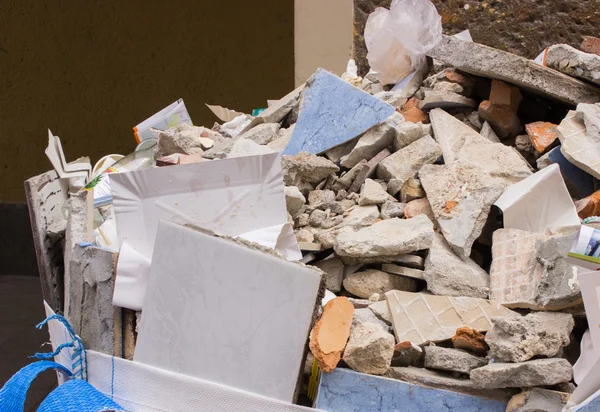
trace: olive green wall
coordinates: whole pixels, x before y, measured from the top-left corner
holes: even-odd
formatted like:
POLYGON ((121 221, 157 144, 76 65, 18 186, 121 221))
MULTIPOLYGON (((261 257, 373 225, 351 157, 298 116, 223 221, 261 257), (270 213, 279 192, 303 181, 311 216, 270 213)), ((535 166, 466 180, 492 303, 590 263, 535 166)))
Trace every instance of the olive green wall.
POLYGON ((265 106, 267 99, 278 99, 294 88, 293 25, 294 4, 292 0, 264 0, 257 2, 245 0, 121 1, 0 0, 0 201, 24 201, 23 180, 52 168, 44 153, 47 142, 47 129, 60 136, 68 161, 88 154, 94 163, 101 156, 111 153, 126 154, 134 149, 132 127, 179 97, 183 98, 195 124, 211 127, 216 119, 203 104, 217 104, 242 111, 265 106))

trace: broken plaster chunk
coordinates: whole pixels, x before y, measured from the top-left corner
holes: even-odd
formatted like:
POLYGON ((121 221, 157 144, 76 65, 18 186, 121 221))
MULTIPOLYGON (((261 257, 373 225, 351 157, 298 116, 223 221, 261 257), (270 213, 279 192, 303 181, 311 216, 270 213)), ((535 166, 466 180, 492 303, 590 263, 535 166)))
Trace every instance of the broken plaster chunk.
POLYGON ((344 264, 339 258, 335 257, 329 259, 323 260, 314 264, 325 273, 325 284, 326 288, 332 292, 336 293, 341 291, 344 274, 344 264))
POLYGON ((344 297, 336 297, 328 302, 323 308, 323 313, 315 325, 311 332, 309 346, 311 351, 318 363, 321 370, 327 374, 334 370, 340 360, 350 334, 354 311, 354 307, 350 301, 344 297))
POLYGON ((433 224, 426 216, 420 215, 411 219, 401 219, 395 218, 381 221, 369 227, 361 229, 356 232, 344 231, 335 238, 334 249, 338 256, 363 257, 392 256, 428 248, 431 243, 433 235, 433 224))
POLYGON ((492 318, 493 327, 487 332, 485 342, 489 345, 492 357, 500 362, 526 362, 535 356, 554 357, 559 355, 560 351, 570 343, 570 334, 574 326, 573 316, 567 313, 553 312, 536 312, 524 316, 498 317, 492 318))
POLYGON ((381 219, 389 219, 397 217, 401 218, 404 217, 404 211, 406 203, 387 201, 381 205, 381 219))
POLYGON ((570 397, 569 393, 539 388, 531 388, 520 393, 512 397, 507 406, 506 412, 561 412, 565 406, 570 397))
POLYGON ((548 359, 540 359, 517 363, 492 363, 480 368, 475 369, 471 371, 470 377, 477 387, 489 389, 499 388, 544 386, 548 386, 570 381, 572 377, 572 366, 566 359, 558 358, 552 358, 548 359))
POLYGON ((229 152, 226 158, 236 158, 241 157, 261 155, 265 154, 274 153, 274 150, 266 146, 261 145, 251 140, 246 139, 242 138, 237 138, 233 143, 229 152))
POLYGON ((438 227, 437 226, 434 215, 430 204, 427 198, 423 197, 418 199, 412 200, 407 203, 404 210, 404 214, 406 218, 411 218, 415 217, 419 215, 424 215, 428 217, 434 223, 434 227, 438 227))
POLYGON ((581 169, 600 179, 600 103, 592 104, 584 104, 582 103, 577 105, 577 111, 570 111, 557 128, 559 138, 562 144, 561 149, 562 154, 572 163, 581 169))
POLYGON ((368 299, 372 294, 376 293, 383 294, 391 290, 400 290, 412 292, 417 291, 417 283, 412 279, 402 276, 396 275, 373 269, 368 269, 364 271, 353 273, 344 279, 343 284, 345 290, 354 295, 361 298, 368 299))
POLYGON ((424 111, 428 111, 435 108, 439 108, 447 110, 450 109, 454 109, 477 108, 477 103, 473 100, 452 92, 448 91, 425 90, 424 94, 424 98, 421 103, 420 109, 424 111))
POLYGON ((356 371, 376 375, 381 375, 387 372, 390 368, 395 344, 394 337, 380 326, 373 323, 361 323, 351 329, 350 337, 348 341, 343 355, 343 359, 346 364, 356 371))
POLYGON ((240 138, 251 140, 260 145, 266 145, 278 137, 278 133, 280 129, 279 123, 264 123, 256 126, 244 133, 240 138))
POLYGON ((328 177, 330 174, 339 172, 339 167, 327 159, 322 157, 302 152, 295 156, 284 155, 281 159, 281 164, 284 182, 285 185, 291 185, 298 186, 300 182, 317 183, 328 177))
POLYGON ((395 139, 397 134, 397 127, 400 127, 404 122, 404 118, 398 112, 394 112, 391 116, 382 123, 373 127, 362 135, 350 153, 342 158, 340 164, 346 168, 352 168, 363 159, 369 160, 382 150, 390 146, 395 139))
POLYGON ((341 159, 349 154, 354 148, 357 144, 359 137, 352 139, 347 142, 326 151, 325 155, 328 159, 337 164, 341 159))
POLYGON ((218 133, 208 129, 187 124, 182 125, 158 132, 158 142, 156 150, 156 157, 162 157, 177 153, 191 155, 201 153, 206 149, 210 149, 215 144, 229 139, 225 138, 218 133))
POLYGON ((378 177, 387 181, 391 179, 397 180, 401 188, 408 179, 415 177, 423 165, 434 163, 442 154, 440 147, 431 137, 427 135, 394 153, 383 160, 379 165, 377 171, 378 177))
POLYGON ((488 273, 486 272, 470 258, 462 259, 455 254, 441 234, 435 234, 427 257, 425 261, 425 265, 424 278, 427 283, 427 289, 436 295, 457 296, 462 296, 478 298, 488 298, 490 281, 488 273))
POLYGON ((432 135, 431 125, 420 122, 415 123, 406 121, 396 125, 396 134, 393 140, 393 147, 394 151, 397 151, 427 135, 432 135))
POLYGON ((416 279, 424 279, 424 273, 422 270, 387 263, 382 265, 382 271, 393 274, 411 278, 416 279))
POLYGON ((308 229, 304 228, 299 230, 296 233, 296 238, 298 243, 310 243, 314 242, 314 236, 312 232, 308 229))
POLYGON ((479 133, 482 136, 488 140, 493 143, 499 143, 501 142, 499 138, 493 130, 489 122, 485 121, 479 133))
POLYGON ((530 123, 525 126, 527 134, 528 134, 536 154, 541 155, 549 149, 558 138, 557 125, 549 122, 545 122, 537 121, 539 122, 530 123))
POLYGON ((456 329, 465 326, 483 332, 492 327, 490 319, 495 316, 503 316, 514 313, 508 309, 484 299, 461 297, 440 296, 399 291, 396 290, 386 293, 386 297, 392 318, 395 333, 398 342, 409 341, 417 345, 425 344, 431 342, 439 342, 450 339, 454 336, 456 329))
POLYGON ((461 349, 477 354, 484 357, 489 349, 488 345, 485 341, 485 336, 476 330, 468 327, 461 327, 456 330, 455 335, 451 339, 454 348, 461 349))
POLYGON ((366 178, 372 176, 380 163, 392 153, 387 149, 385 149, 380 152, 374 157, 369 160, 359 171, 356 176, 353 182, 348 189, 348 193, 357 192, 363 184, 366 178))
POLYGON ((366 179, 358 201, 359 206, 364 206, 380 204, 385 203, 389 197, 387 193, 380 184, 371 179, 366 179))
POLYGON ((387 118, 395 112, 394 107, 347 83, 333 74, 323 69, 318 69, 307 82, 303 95, 302 106, 297 123, 290 141, 282 153, 286 155, 294 155, 304 151, 314 154, 318 154, 348 141, 359 135, 387 118))
POLYGON ((469 374, 471 370, 484 366, 488 364, 488 359, 473 355, 465 351, 458 349, 447 348, 436 346, 425 346, 425 360, 424 367, 431 369, 436 369, 465 374, 469 374))
POLYGON ((306 202, 305 198, 300 191, 297 186, 285 186, 284 189, 286 202, 286 206, 288 211, 294 218, 298 213, 302 207, 306 202))
POLYGON ((442 41, 427 53, 431 57, 453 66, 462 71, 480 76, 506 81, 531 91, 537 94, 555 99, 574 106, 582 102, 589 103, 600 101, 600 90, 592 85, 588 84, 519 56, 477 43, 464 41, 450 36, 443 36, 442 41))
POLYGON ((385 299, 374 303, 368 306, 368 307, 380 320, 384 321, 387 325, 391 326, 392 322, 391 317, 387 303, 385 299))
POLYGON ((362 160, 358 163, 351 169, 344 174, 334 183, 333 188, 335 190, 347 190, 352 184, 356 178, 358 174, 367 164, 367 160, 362 160))
POLYGON ((600 56, 593 54, 584 52, 566 44, 557 44, 549 47, 546 56, 546 65, 551 68, 555 69, 571 76, 584 80, 590 81, 600 86, 600 56))

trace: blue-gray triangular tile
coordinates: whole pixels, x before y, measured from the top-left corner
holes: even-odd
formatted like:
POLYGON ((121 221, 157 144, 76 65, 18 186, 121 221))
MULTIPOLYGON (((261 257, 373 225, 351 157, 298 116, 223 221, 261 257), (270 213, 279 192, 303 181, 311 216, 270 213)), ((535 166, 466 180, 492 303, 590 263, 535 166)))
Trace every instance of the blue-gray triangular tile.
POLYGON ((353 86, 331 73, 323 69, 318 69, 308 81, 304 92, 302 106, 292 137, 281 154, 288 155, 295 155, 303 151, 313 154, 318 154, 348 141, 361 134, 390 116, 395 111, 394 107, 353 86))

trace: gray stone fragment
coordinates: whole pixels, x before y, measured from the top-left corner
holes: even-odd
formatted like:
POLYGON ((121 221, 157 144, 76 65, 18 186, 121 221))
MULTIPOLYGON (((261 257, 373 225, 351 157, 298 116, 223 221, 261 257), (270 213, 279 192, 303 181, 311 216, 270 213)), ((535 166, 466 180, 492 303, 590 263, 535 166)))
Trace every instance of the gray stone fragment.
POLYGON ((333 188, 335 190, 347 190, 352 184, 356 178, 358 174, 367 164, 367 160, 363 159, 356 165, 351 169, 344 174, 334 183, 333 188))
POLYGON ((415 123, 406 121, 401 123, 396 126, 396 134, 393 140, 393 150, 397 151, 405 147, 414 142, 427 135, 431 135, 431 125, 419 122, 415 123))
POLYGON ((375 172, 380 162, 389 156, 392 153, 386 148, 380 152, 375 156, 368 161, 366 165, 361 168, 352 184, 348 189, 349 192, 358 192, 358 191, 364 182, 365 179, 372 176, 375 172))
POLYGON ((406 207, 406 203, 397 202, 393 202, 389 200, 382 204, 381 209, 381 219, 389 219, 397 217, 401 219, 404 215, 404 208, 406 207))
POLYGON ((481 130, 483 126, 481 122, 481 120, 479 116, 478 111, 473 111, 472 113, 467 116, 467 122, 475 129, 473 130, 479 131, 481 130))
POLYGON ((353 369, 359 372, 377 375, 381 375, 385 373, 389 370, 394 350, 395 341, 393 336, 378 325, 371 323, 363 323, 351 328, 350 336, 342 358, 345 363, 353 369))
POLYGON ((359 206, 365 206, 385 203, 389 198, 389 196, 379 183, 376 182, 371 179, 366 179, 358 201, 359 206))
POLYGON ((427 346, 425 349, 425 366, 426 368, 443 370, 452 372, 456 372, 465 374, 469 374, 471 370, 484 366, 488 364, 488 359, 473 355, 465 351, 459 349, 447 348, 436 346, 427 346))
POLYGON ((392 320, 386 300, 381 301, 377 302, 370 305, 368 307, 379 319, 385 322, 388 326, 392 326, 392 320))
POLYGON ((480 135, 487 139, 488 140, 493 143, 499 143, 501 142, 499 138, 493 130, 489 122, 485 121, 480 131, 480 135))
POLYGON ((310 215, 309 222, 310 226, 316 227, 320 227, 323 222, 329 217, 328 213, 319 209, 315 209, 310 215))
POLYGON ((378 177, 387 181, 391 179, 397 180, 401 188, 408 179, 415 177, 423 165, 433 163, 441 156, 442 152, 439 145, 429 136, 425 136, 403 148, 386 158, 379 164, 377 171, 378 177))
POLYGON ((446 92, 431 90, 426 90, 424 93, 424 98, 421 103, 420 110, 427 111, 436 108, 446 109, 444 110, 453 109, 464 109, 469 108, 473 109, 477 108, 477 102, 473 100, 452 92, 446 92))
POLYGON ((305 198, 300 191, 297 186, 285 186, 284 189, 287 210, 294 218, 298 213, 302 207, 306 202, 305 198))
POLYGON ((326 288, 332 292, 338 293, 341 290, 344 272, 344 265, 339 258, 334 257, 329 259, 323 260, 316 263, 315 265, 325 273, 325 284, 326 288))
POLYGON ((209 149, 215 144, 228 140, 218 133, 203 127, 199 127, 186 124, 185 124, 165 130, 158 133, 158 142, 156 150, 156 156, 159 157, 167 156, 175 153, 192 155, 193 154, 202 154, 204 149, 209 149))
POLYGON ((377 293, 381 295, 391 290, 400 290, 414 292, 417 290, 417 284, 415 280, 409 278, 388 273, 373 269, 368 269, 364 271, 353 273, 344 279, 343 284, 345 290, 354 295, 361 298, 368 299, 372 294, 377 293))
POLYGON ((266 145, 276 151, 281 152, 285 147, 288 144, 296 124, 292 124, 289 128, 281 128, 278 133, 276 138, 266 145))
POLYGON ((308 209, 319 209, 324 210, 332 208, 332 205, 336 203, 336 197, 335 193, 331 190, 314 190, 308 193, 308 209))
MULTIPOLYGON (((400 190, 400 198, 401 202, 407 203, 413 200, 419 199, 425 197, 425 192, 419 179, 411 178, 403 184, 400 190)), ((397 193, 394 189, 390 187, 393 180, 388 183, 388 192, 393 195, 397 193)))
POLYGON ((460 258, 455 254, 441 234, 435 234, 427 257, 425 261, 425 266, 424 277, 427 283, 428 290, 437 295, 452 296, 461 296, 481 298, 487 299, 489 294, 490 277, 482 268, 469 258, 464 260, 460 258))
POLYGON ((330 217, 321 223, 321 228, 326 229, 330 229, 339 225, 343 222, 343 216, 332 216, 334 217, 330 217))
POLYGON ((339 256, 366 257, 393 256, 428 248, 431 244, 433 235, 433 225, 429 219, 422 214, 414 218, 403 220, 396 218, 381 221, 371 226, 355 232, 344 231, 335 238, 334 249, 339 256))
POLYGON ((506 409, 506 412, 561 412, 569 399, 569 393, 560 392, 541 388, 532 388, 514 396, 509 402, 506 409))
POLYGON ((464 92, 464 88, 459 84, 457 83, 453 83, 446 81, 438 81, 433 85, 433 89, 434 91, 443 92, 450 92, 456 94, 461 94, 464 92))
POLYGON ((333 173, 337 173, 340 169, 334 163, 325 158, 303 152, 295 156, 286 155, 281 157, 281 162, 284 184, 298 186, 300 182, 316 183, 321 181, 333 173))
POLYGON ((474 42, 468 42, 449 36, 444 36, 441 42, 426 54, 445 63, 449 64, 462 71, 480 76, 484 76, 505 81, 529 90, 537 94, 561 101, 568 104, 575 105, 581 103, 592 103, 600 101, 600 89, 549 68, 539 65, 528 59, 474 42))
POLYGON ((561 349, 570 343, 570 334, 574 326, 573 316, 567 313, 545 312, 538 312, 522 316, 500 317, 492 318, 493 327, 487 332, 485 340, 490 347, 492 357, 501 362, 524 362, 535 356, 553 357, 559 355, 561 349))
POLYGON ((339 225, 328 230, 316 234, 316 238, 323 246, 325 249, 332 248, 336 237, 344 228, 352 232, 355 230, 373 225, 379 217, 379 211, 376 205, 371 206, 355 206, 346 211, 342 221, 339 225))
POLYGON ((353 149, 356 145, 360 137, 357 137, 344 143, 326 151, 325 154, 328 159, 337 164, 341 159, 349 154, 353 149))
POLYGON ((554 164, 549 158, 551 153, 550 151, 540 157, 536 160, 536 164, 539 171, 540 170, 553 164, 554 164))
POLYGON ((388 324, 376 316, 373 311, 367 308, 374 303, 368 300, 351 298, 347 298, 352 302, 355 307, 352 324, 351 327, 354 328, 361 324, 367 323, 371 323, 378 326, 384 330, 388 332, 390 328, 388 324))
POLYGON ((265 145, 269 143, 278 137, 278 133, 281 127, 279 123, 265 123, 256 126, 246 132, 242 135, 240 135, 240 138, 251 140, 260 145, 265 145))
POLYGON ((559 44, 550 46, 546 55, 546 62, 547 66, 574 77, 592 82, 600 86, 600 56, 590 53, 586 53, 566 44, 559 44))
POLYGON ((554 385, 559 383, 571 381, 572 377, 572 366, 567 360, 560 358, 551 358, 549 359, 541 359, 518 363, 493 363, 483 367, 472 370, 470 376, 476 387, 484 389, 504 388, 513 387, 512 388, 554 385))

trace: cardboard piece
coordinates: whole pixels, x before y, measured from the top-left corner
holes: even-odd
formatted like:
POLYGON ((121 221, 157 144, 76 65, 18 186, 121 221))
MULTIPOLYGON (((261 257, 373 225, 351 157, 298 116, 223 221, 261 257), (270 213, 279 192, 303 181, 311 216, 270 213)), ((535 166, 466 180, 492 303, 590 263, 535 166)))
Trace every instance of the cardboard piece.
POLYGON ((156 138, 158 136, 151 130, 154 129, 163 130, 183 124, 193 124, 185 106, 183 99, 178 99, 177 101, 166 107, 149 118, 145 120, 133 128, 135 140, 139 143, 148 139, 156 138))
POLYGON ((547 228, 577 225, 581 224, 577 214, 575 206, 570 196, 563 179, 558 165, 552 164, 523 180, 508 187, 494 204, 503 211, 504 228, 518 229, 538 233, 545 233, 547 228))
POLYGON ((60 140, 58 136, 54 136, 50 130, 48 130, 48 145, 45 152, 52 165, 58 174, 60 178, 83 178, 87 181, 91 175, 92 165, 88 162, 75 162, 67 163, 60 140))
POLYGON ((302 106, 296 126, 289 142, 283 151, 282 155, 296 155, 303 151, 313 154, 318 154, 344 143, 363 133, 373 126, 383 121, 394 113, 394 107, 349 84, 333 74, 323 69, 318 69, 308 82, 303 95, 302 106))
POLYGON ((297 381, 303 367, 304 352, 322 282, 322 272, 281 258, 245 244, 170 222, 161 221, 158 229, 143 314, 134 357, 134 361, 288 402, 294 400, 297 381))
MULTIPOLYGON (((111 183, 115 216, 120 245, 127 243, 131 249, 147 259, 151 259, 158 222, 163 219, 185 224, 195 224, 224 235, 244 237, 247 233, 249 239, 268 247, 273 247, 291 259, 301 259, 301 253, 291 230, 287 225, 287 214, 280 161, 278 153, 245 157, 159 168, 154 168, 108 175, 111 183)), ((143 262, 136 263, 136 255, 127 249, 120 255, 115 286, 116 305, 140 311, 144 297, 139 292, 145 290, 146 273, 134 271, 127 277, 121 277, 120 268, 144 266, 143 262)))

